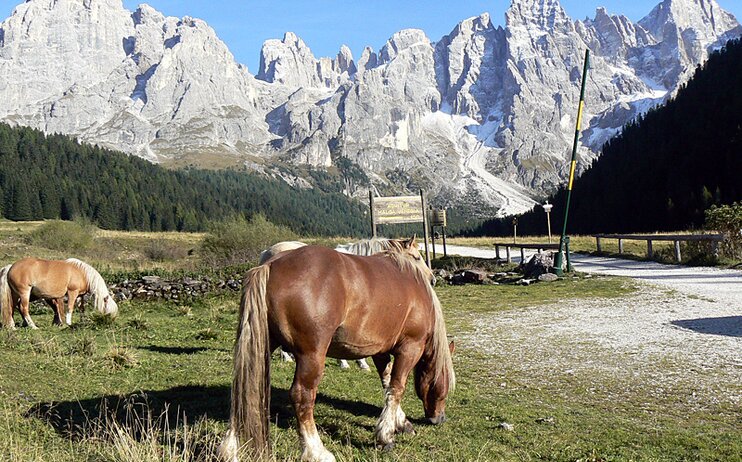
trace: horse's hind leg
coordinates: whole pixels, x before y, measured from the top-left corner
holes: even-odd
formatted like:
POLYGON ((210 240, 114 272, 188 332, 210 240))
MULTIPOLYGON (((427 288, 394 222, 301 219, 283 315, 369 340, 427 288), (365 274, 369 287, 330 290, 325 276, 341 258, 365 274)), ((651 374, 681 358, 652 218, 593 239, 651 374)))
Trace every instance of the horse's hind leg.
POLYGON ((389 386, 391 378, 391 370, 392 368, 391 355, 387 354, 380 354, 372 357, 372 359, 379 375, 381 380, 383 389, 386 390, 389 386))
POLYGON ((293 383, 290 390, 290 396, 293 403, 298 423, 298 430, 304 448, 300 459, 304 462, 335 462, 335 457, 324 446, 318 434, 313 415, 317 389, 324 370, 324 356, 319 354, 295 354, 297 365, 293 383))
POLYGON ((45 299, 46 303, 54 310, 54 317, 53 324, 59 326, 64 325, 62 321, 64 314, 64 304, 62 299, 45 299))
POLYGON ((30 290, 26 293, 20 294, 19 310, 21 314, 23 321, 23 326, 27 326, 33 329, 38 329, 37 327, 31 318, 29 309, 30 301, 30 290))

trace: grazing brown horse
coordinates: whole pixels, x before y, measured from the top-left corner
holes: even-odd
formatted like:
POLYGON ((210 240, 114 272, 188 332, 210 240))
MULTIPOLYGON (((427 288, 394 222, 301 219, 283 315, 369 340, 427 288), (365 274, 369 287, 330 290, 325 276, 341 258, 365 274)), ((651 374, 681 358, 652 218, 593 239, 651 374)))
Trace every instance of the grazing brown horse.
POLYGON ((37 328, 29 313, 29 302, 43 298, 55 311, 54 323, 61 325, 64 318, 67 325, 71 324, 75 302, 78 296, 88 293, 93 294, 95 307, 102 313, 115 315, 118 309, 117 304, 109 293, 106 283, 95 269, 82 261, 72 258, 65 260, 45 260, 34 258, 26 258, 0 269, 0 310, 4 327, 12 329, 16 326, 13 319, 13 311, 18 307, 23 320, 23 325, 37 328), (68 297, 67 312, 65 317, 64 296, 68 297))
POLYGON ((451 357, 440 303, 430 284, 432 275, 419 254, 414 239, 400 242, 398 248, 368 257, 343 254, 324 247, 308 246, 280 254, 266 263, 250 270, 245 278, 235 347, 230 428, 220 447, 221 457, 236 462, 241 440, 259 455, 269 452, 268 433, 270 392, 269 373, 271 352, 280 345, 296 357, 296 370, 290 394, 298 420, 298 430, 303 446, 302 461, 335 461, 334 456, 323 446, 316 428, 313 414, 317 388, 324 370, 326 356, 353 359, 371 356, 385 387, 385 404, 375 430, 377 445, 387 448, 392 447, 395 433, 413 430, 400 405, 409 373, 414 369, 416 390, 429 421, 435 424, 445 421, 445 399, 456 383, 451 357))

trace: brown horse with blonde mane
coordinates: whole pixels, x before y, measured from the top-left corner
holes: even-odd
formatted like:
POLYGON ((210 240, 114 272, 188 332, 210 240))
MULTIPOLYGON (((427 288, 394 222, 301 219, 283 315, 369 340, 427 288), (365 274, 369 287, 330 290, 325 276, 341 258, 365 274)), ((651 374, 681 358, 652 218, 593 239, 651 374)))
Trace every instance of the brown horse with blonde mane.
POLYGON ((220 447, 221 457, 236 462, 241 441, 253 452, 252 457, 266 455, 270 450, 268 438, 270 398, 270 353, 279 346, 295 355, 296 368, 290 395, 298 419, 298 430, 303 446, 302 461, 335 461, 334 456, 322 445, 313 416, 317 388, 323 374, 326 357, 353 359, 371 356, 385 387, 385 404, 375 429, 376 442, 381 448, 393 447, 395 433, 414 431, 400 405, 409 374, 414 368, 416 392, 423 403, 425 415, 430 423, 437 424, 445 421, 445 403, 448 393, 456 384, 451 358, 454 343, 448 344, 440 302, 431 286, 432 274, 422 259, 413 239, 398 242, 391 250, 368 257, 345 254, 323 247, 307 246, 282 253, 247 273, 244 283, 234 356, 234 373, 231 405, 230 428, 220 447))
POLYGON ((4 327, 12 330, 15 326, 13 314, 16 308, 20 311, 23 321, 23 325, 37 328, 29 313, 29 302, 39 299, 45 300, 55 311, 54 324, 61 325, 64 319, 67 325, 71 324, 74 307, 78 296, 91 292, 96 307, 101 313, 115 315, 119 308, 109 292, 106 283, 98 272, 90 265, 74 258, 63 260, 46 260, 34 258, 26 258, 0 269, 0 310, 4 327), (65 313, 64 296, 68 298, 66 315, 65 313))

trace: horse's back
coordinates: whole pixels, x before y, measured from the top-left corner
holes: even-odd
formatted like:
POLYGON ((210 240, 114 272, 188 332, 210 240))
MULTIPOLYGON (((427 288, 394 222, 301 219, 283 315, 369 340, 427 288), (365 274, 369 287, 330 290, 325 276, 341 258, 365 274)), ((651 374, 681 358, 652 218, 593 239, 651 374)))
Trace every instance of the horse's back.
POLYGON ((7 272, 8 283, 16 290, 27 288, 39 289, 45 295, 60 297, 64 295, 71 284, 76 286, 84 284, 84 276, 81 271, 65 261, 55 260, 46 260, 33 257, 27 257, 14 263, 7 272))

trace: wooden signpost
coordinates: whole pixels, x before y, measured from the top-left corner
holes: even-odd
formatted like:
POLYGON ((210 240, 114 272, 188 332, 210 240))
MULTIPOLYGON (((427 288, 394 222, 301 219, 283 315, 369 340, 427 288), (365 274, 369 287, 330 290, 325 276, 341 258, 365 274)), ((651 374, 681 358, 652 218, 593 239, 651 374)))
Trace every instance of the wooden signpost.
POLYGON ((428 226, 424 195, 422 189, 419 196, 403 196, 381 197, 374 197, 372 191, 369 191, 369 201, 371 214, 372 236, 377 237, 377 225, 384 224, 415 223, 423 222, 423 231, 425 246, 425 251, 426 263, 430 268, 430 259, 428 251, 428 226))

